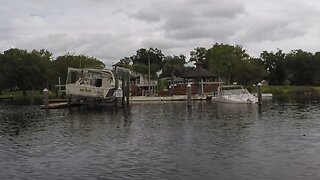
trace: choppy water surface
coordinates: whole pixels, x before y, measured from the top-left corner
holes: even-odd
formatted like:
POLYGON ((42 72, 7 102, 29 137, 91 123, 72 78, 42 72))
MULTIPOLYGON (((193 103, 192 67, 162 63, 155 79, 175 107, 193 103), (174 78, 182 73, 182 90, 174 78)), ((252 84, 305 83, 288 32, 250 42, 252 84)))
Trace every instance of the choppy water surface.
POLYGON ((275 98, 271 101, 265 102, 260 110, 256 105, 240 105, 220 104, 204 101, 194 102, 192 108, 187 108, 185 102, 140 103, 134 104, 127 110, 108 109, 104 110, 76 109, 63 109, 46 111, 40 110, 39 106, 16 105, 8 103, 0 103, 0 179, 238 179, 320 179, 320 98, 302 98, 275 98))

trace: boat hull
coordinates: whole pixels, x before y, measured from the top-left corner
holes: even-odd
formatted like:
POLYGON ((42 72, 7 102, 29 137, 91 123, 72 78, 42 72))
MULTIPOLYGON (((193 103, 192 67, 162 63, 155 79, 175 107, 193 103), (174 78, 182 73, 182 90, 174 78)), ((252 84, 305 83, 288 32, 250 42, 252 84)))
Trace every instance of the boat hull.
POLYGON ((258 103, 258 98, 253 95, 246 89, 241 86, 237 85, 231 85, 233 86, 228 85, 230 86, 219 86, 218 88, 217 95, 211 98, 214 101, 226 103, 241 104, 253 104, 258 103))
POLYGON ((252 99, 242 100, 241 101, 226 99, 224 98, 212 97, 212 101, 224 103, 240 104, 256 104, 258 101, 256 99, 252 99))

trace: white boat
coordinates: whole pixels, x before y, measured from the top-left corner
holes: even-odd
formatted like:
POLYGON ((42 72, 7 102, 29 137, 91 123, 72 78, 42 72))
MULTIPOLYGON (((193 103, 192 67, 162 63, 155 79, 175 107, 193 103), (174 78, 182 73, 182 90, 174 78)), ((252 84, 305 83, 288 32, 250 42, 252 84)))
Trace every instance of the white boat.
POLYGON ((68 68, 68 73, 66 85, 66 95, 69 100, 76 101, 94 101, 98 100, 103 102, 105 101, 109 101, 114 99, 115 84, 115 79, 114 75, 112 71, 107 69, 99 69, 83 68, 85 69, 68 68))
POLYGON ((258 98, 253 95, 246 89, 239 85, 224 85, 218 87, 217 92, 212 98, 212 100, 220 102, 229 103, 248 104, 258 103, 258 98))

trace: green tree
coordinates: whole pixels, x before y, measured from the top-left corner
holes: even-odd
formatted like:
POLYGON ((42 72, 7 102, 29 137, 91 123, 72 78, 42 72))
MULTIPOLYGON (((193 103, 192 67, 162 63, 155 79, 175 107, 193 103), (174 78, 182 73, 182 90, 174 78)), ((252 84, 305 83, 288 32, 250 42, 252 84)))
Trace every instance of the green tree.
POLYGON ((119 66, 129 69, 130 69, 133 67, 129 64, 131 63, 131 59, 128 57, 124 57, 122 60, 121 58, 117 64, 119 66))
POLYGON ((10 86, 12 87, 16 87, 14 86, 21 88, 23 92, 23 95, 26 95, 26 91, 29 85, 32 85, 30 81, 32 75, 33 77, 32 67, 33 69, 32 64, 33 65, 31 60, 27 58, 28 53, 26 50, 16 49, 10 49, 6 51, 5 50, 4 55, 6 59, 6 70, 7 78, 11 79, 11 83, 10 86))
POLYGON ((6 89, 7 85, 7 78, 5 72, 5 68, 6 68, 5 66, 6 62, 5 64, 5 59, 4 55, 0 53, 0 95, 2 94, 2 90, 6 89))
POLYGON ((47 79, 47 73, 48 65, 50 61, 50 58, 52 54, 48 51, 44 50, 39 50, 41 51, 34 50, 30 53, 24 50, 13 48, 5 51, 2 57, 4 63, 2 67, 3 69, 3 73, 6 80, 10 79, 10 83, 6 82, 6 88, 11 88, 18 87, 23 91, 23 95, 26 95, 26 89, 37 89, 46 85, 47 79))
POLYGON ((207 49, 203 47, 196 47, 198 48, 193 48, 195 49, 190 52, 190 58, 189 62, 202 63, 204 68, 208 68, 208 62, 206 61, 207 49))
POLYGON ((234 69, 235 77, 235 81, 238 83, 245 85, 251 85, 256 84, 262 80, 263 79, 267 77, 267 72, 261 60, 262 59, 258 59, 252 58, 248 60, 239 61, 237 64, 236 63, 234 69))
POLYGON ((130 59, 132 60, 133 66, 133 70, 144 74, 148 74, 149 66, 149 59, 150 61, 150 74, 153 78, 157 77, 157 72, 161 70, 163 64, 162 62, 164 58, 164 56, 160 50, 156 48, 149 48, 148 50, 143 48, 142 48, 138 50, 137 51, 136 55, 131 56, 130 59))
POLYGON ((314 72, 312 76, 312 81, 313 85, 320 85, 320 52, 316 52, 315 54, 314 52, 313 59, 313 64, 312 66, 314 70, 314 72))
POLYGON ((186 57, 183 55, 178 55, 180 56, 173 55, 175 56, 169 56, 165 57, 164 61, 163 62, 164 66, 163 64, 162 72, 161 76, 164 77, 171 77, 171 82, 173 82, 174 78, 174 76, 181 76, 184 72, 185 68, 184 66, 186 63, 186 57))
POLYGON ((293 50, 289 53, 287 55, 285 59, 286 65, 288 72, 288 77, 290 82, 294 85, 313 85, 313 78, 315 73, 316 75, 318 68, 316 66, 312 53, 304 51, 299 49, 300 50, 293 50))
POLYGON ((207 50, 206 56, 206 60, 208 65, 209 70, 216 73, 221 79, 227 81, 228 84, 233 83, 235 74, 234 69, 236 64, 243 60, 248 60, 249 56, 246 52, 241 46, 237 45, 234 46, 226 44, 220 44, 216 43, 211 48, 207 50))
POLYGON ((285 68, 285 59, 286 55, 279 49, 276 53, 272 52, 263 51, 260 55, 260 57, 262 60, 264 65, 268 72, 268 78, 269 84, 274 85, 283 85, 287 78, 287 76, 285 68))
POLYGON ((51 70, 49 66, 52 59, 52 53, 47 50, 43 49, 39 50, 34 50, 31 52, 27 54, 27 58, 33 62, 33 65, 31 71, 33 72, 29 80, 31 84, 32 82, 32 89, 36 89, 43 88, 49 86, 49 80, 51 72, 51 70))
POLYGON ((67 73, 68 71, 68 67, 75 68, 93 67, 98 68, 104 68, 105 66, 105 64, 96 58, 87 56, 85 55, 75 55, 65 54, 67 55, 60 56, 55 59, 57 60, 52 61, 51 64, 52 70, 54 75, 51 75, 56 78, 53 81, 54 84, 58 84, 58 77, 62 78, 61 79, 61 82, 66 82, 67 73))
POLYGON ((6 78, 11 80, 11 83, 6 85, 9 88, 13 88, 17 86, 19 86, 21 89, 20 84, 22 84, 24 82, 21 71, 23 67, 23 65, 21 65, 23 61, 23 59, 22 59, 27 53, 28 52, 23 50, 17 49, 10 49, 4 52, 4 54, 5 63, 3 66, 5 70, 4 73, 6 74, 6 78), (20 78, 20 82, 19 81, 20 78))

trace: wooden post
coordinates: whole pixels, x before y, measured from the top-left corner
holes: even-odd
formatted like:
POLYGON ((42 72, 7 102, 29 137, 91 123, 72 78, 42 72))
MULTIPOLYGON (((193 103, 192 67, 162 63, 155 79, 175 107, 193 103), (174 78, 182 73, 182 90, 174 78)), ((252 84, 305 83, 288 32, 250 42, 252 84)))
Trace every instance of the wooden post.
POLYGON ((58 86, 59 92, 60 94, 61 90, 61 79, 59 75, 58 79, 59 87, 58 86))
POLYGON ((190 107, 192 106, 191 91, 191 86, 189 83, 187 86, 187 106, 190 107))
POLYGON ((122 78, 121 77, 122 81, 122 88, 121 88, 123 92, 122 99, 122 103, 125 103, 126 99, 125 98, 126 90, 125 86, 126 84, 126 80, 125 73, 123 70, 121 74, 122 78))
POLYGON ((173 88, 171 84, 169 87, 169 96, 173 96, 173 88))
POLYGON ((32 89, 30 93, 30 104, 33 105, 34 103, 34 90, 32 89))
POLYGON ((45 109, 49 109, 49 91, 46 87, 43 91, 44 99, 44 107, 45 109))
POLYGON ((130 89, 130 72, 127 72, 126 75, 127 81, 126 85, 127 83, 126 90, 126 99, 127 107, 129 105, 129 101, 130 89))
POLYGON ((116 106, 120 108, 122 107, 122 102, 123 92, 121 88, 120 87, 116 90, 115 94, 116 92, 115 97, 116 95, 116 106))
POLYGON ((67 101, 68 107, 71 107, 72 102, 72 98, 71 95, 67 95, 67 101))
MULTIPOLYGON (((119 87, 119 78, 117 70, 117 65, 115 65, 114 73, 115 83, 115 92, 116 94, 119 87)), ((116 95, 116 98, 114 102, 116 107, 117 105, 118 107, 118 101, 119 101, 116 95)))
POLYGON ((257 85, 257 91, 258 101, 259 107, 262 103, 262 93, 261 88, 262 84, 260 83, 259 83, 257 85))
POLYGON ((114 72, 115 80, 115 89, 117 90, 119 86, 119 78, 117 70, 117 65, 115 65, 115 74, 114 72))
POLYGON ((203 80, 203 78, 201 78, 201 95, 205 94, 204 93, 203 80))
POLYGON ((150 96, 150 90, 151 92, 150 83, 150 53, 148 56, 148 96, 150 96))

